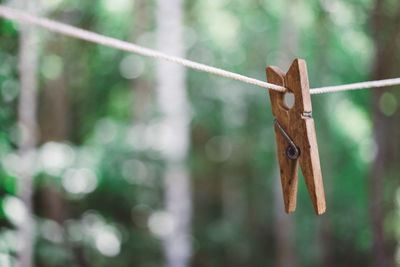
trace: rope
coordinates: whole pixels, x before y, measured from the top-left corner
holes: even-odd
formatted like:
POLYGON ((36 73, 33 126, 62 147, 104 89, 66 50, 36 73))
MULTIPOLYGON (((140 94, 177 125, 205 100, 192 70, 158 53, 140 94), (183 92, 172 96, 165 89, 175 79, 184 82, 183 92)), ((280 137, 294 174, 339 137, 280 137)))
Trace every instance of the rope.
POLYGON ((134 44, 109 37, 75 27, 48 19, 36 17, 20 11, 0 5, 0 16, 5 18, 23 23, 27 23, 39 26, 47 29, 51 31, 79 39, 125 51, 134 53, 146 56, 165 60, 179 64, 190 68, 209 73, 241 81, 243 82, 278 91, 285 92, 286 88, 284 87, 265 82, 252 78, 224 70, 170 55, 134 44))
MULTIPOLYGON (((205 72, 255 85, 281 92, 286 92, 287 88, 242 75, 182 58, 169 55, 158 51, 120 40, 102 35, 72 26, 52 20, 31 15, 25 12, 10 8, 0 5, 0 16, 18 22, 32 24, 60 34, 102 45, 125 51, 134 53, 149 57, 166 60, 172 62, 194 69, 205 72)), ((381 80, 326 87, 311 89, 309 94, 320 94, 325 93, 360 89, 375 88, 397 85, 400 85, 400 78, 381 80)))
POLYGON ((333 92, 352 90, 362 89, 375 88, 385 87, 389 86, 398 85, 400 84, 400 78, 392 78, 394 79, 389 79, 373 81, 364 82, 348 84, 336 86, 322 87, 309 90, 311 94, 319 94, 333 92))

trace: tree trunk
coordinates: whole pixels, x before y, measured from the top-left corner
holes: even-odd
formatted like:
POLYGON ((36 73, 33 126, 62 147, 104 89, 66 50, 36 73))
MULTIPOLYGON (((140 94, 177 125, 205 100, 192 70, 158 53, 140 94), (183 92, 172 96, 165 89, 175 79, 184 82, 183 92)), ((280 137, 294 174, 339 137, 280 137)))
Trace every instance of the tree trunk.
MULTIPOLYGON (((64 142, 70 139, 69 125, 70 117, 68 90, 68 80, 65 73, 62 69, 58 76, 45 80, 40 96, 39 119, 39 125, 41 133, 40 143, 44 144, 48 142, 64 142)), ((50 182, 40 191, 40 202, 42 211, 44 217, 58 223, 62 228, 68 214, 68 206, 60 187, 56 182, 50 182)), ((64 47, 61 38, 57 37, 46 42, 45 46, 46 56, 60 56, 60 58, 65 60, 66 57, 62 57, 64 47)), ((65 251, 69 249, 70 244, 66 241, 63 245, 65 251)), ((56 266, 53 264, 46 264, 47 267, 56 266)))
MULTIPOLYGON (((382 94, 388 90, 381 89, 372 91, 374 142, 376 146, 376 156, 372 165, 370 180, 370 211, 373 239, 373 244, 371 253, 372 261, 372 266, 394 266, 394 248, 391 248, 388 238, 385 235, 384 222, 389 206, 384 200, 385 184, 390 178, 391 168, 393 158, 398 157, 399 153, 392 144, 392 141, 399 137, 394 135, 396 123, 396 116, 389 117, 383 114, 380 108, 380 101, 382 94)), ((372 79, 381 79, 391 77, 395 72, 398 67, 400 27, 400 5, 398 4, 395 10, 394 15, 390 15, 385 9, 386 4, 389 5, 389 1, 381 0, 376 0, 371 18, 373 34, 375 46, 375 58, 372 73, 372 79)))
MULTIPOLYGON (((39 121, 41 132, 41 143, 44 143, 52 141, 56 141, 56 142, 68 140, 69 134, 69 107, 68 94, 67 79, 62 72, 59 77, 54 80, 49 80, 45 82, 41 97, 41 104, 39 110, 39 121)), ((59 46, 57 50, 61 50, 62 45, 56 41, 52 41, 54 46, 59 46)), ((51 48, 46 51, 53 51, 51 48)))
MULTIPOLYGON (((40 99, 41 105, 39 109, 39 116, 40 120, 39 124, 41 131, 41 143, 53 142, 61 142, 69 139, 69 115, 68 88, 66 78, 62 73, 57 79, 46 81, 40 99)), ((67 216, 67 205, 65 200, 59 187, 56 183, 49 183, 43 190, 41 193, 41 203, 43 206, 43 212, 44 216, 62 225, 67 216)), ((62 47, 56 40, 54 46, 62 47)))
MULTIPOLYGON (((334 255, 335 249, 335 244, 334 235, 332 227, 332 219, 331 212, 328 212, 318 219, 318 244, 320 248, 319 259, 317 259, 319 266, 330 267, 336 266, 337 260, 334 255)), ((329 72, 326 63, 328 59, 326 51, 331 47, 332 39, 332 34, 326 29, 332 28, 331 20, 328 13, 326 12, 320 0, 319 6, 317 23, 316 28, 316 34, 318 37, 319 42, 316 59, 317 58, 316 68, 322 73, 329 72)), ((323 174, 326 199, 327 203, 330 203, 330 199, 329 188, 332 188, 332 178, 329 174, 324 176, 324 173, 328 174, 333 172, 332 167, 329 162, 325 162, 323 168, 323 174)), ((319 123, 320 127, 317 132, 321 136, 325 136, 326 141, 333 138, 330 131, 325 129, 330 129, 326 122, 320 121, 319 123)), ((320 140, 319 149, 323 150, 325 145, 320 140)), ((323 103, 318 105, 323 107, 323 103)))
POLYGON ((297 266, 296 262, 296 258, 293 249, 294 240, 293 235, 293 226, 292 219, 291 215, 286 214, 285 211, 282 193, 282 188, 279 173, 280 173, 278 167, 275 172, 275 177, 277 182, 275 182, 274 201, 275 217, 274 226, 275 238, 277 254, 277 259, 276 266, 281 267, 292 267, 297 266))
MULTIPOLYGON (((149 80, 147 80, 145 75, 132 80, 133 107, 132 111, 134 124, 136 124, 147 121, 149 120, 151 114, 150 110, 152 98, 152 85, 149 80)), ((135 16, 133 16, 131 36, 132 36, 132 41, 134 42, 144 33, 149 30, 150 20, 148 14, 149 5, 147 0, 137 0, 135 3, 136 11, 135 16)))
MULTIPOLYGON (((279 168, 275 170, 275 186, 274 199, 275 203, 274 208, 275 219, 274 223, 275 229, 274 229, 277 252, 277 261, 276 266, 283 267, 291 267, 296 266, 297 261, 293 249, 294 240, 293 231, 293 221, 292 217, 284 212, 282 189, 279 168)), ((293 27, 294 24, 290 18, 292 16, 285 16, 281 21, 282 24, 280 30, 280 37, 281 49, 279 55, 287 55, 287 57, 277 59, 280 66, 285 72, 295 57, 296 52, 298 49, 298 35, 296 27, 293 27)), ((287 0, 288 7, 293 7, 288 11, 293 13, 296 0, 287 0)))
MULTIPOLYGON (((165 195, 165 207, 166 211, 171 217, 174 224, 173 230, 165 237, 164 244, 164 248, 166 260, 166 266, 173 267, 184 267, 189 265, 191 253, 190 232, 190 224, 192 207, 191 200, 191 186, 189 173, 185 161, 189 150, 190 140, 190 121, 187 96, 185 82, 185 70, 183 67, 160 60, 157 64, 158 100, 162 117, 160 137, 162 140, 161 150, 164 155, 166 160, 165 181, 164 185, 165 195)), ((158 22, 157 33, 158 48, 164 52, 177 56, 184 57, 184 50, 182 37, 183 21, 183 0, 159 0, 157 8, 157 18, 158 22)))
MULTIPOLYGON (((31 25, 21 25, 20 37, 19 58, 20 94, 18 109, 18 118, 21 131, 20 133, 19 150, 21 161, 18 188, 18 195, 22 200, 26 208, 26 216, 24 221, 18 228, 18 240, 20 247, 18 254, 19 267, 33 267, 34 226, 33 209, 33 189, 35 149, 37 142, 37 120, 36 116, 37 108, 37 77, 38 45, 39 39, 36 32, 31 25)), ((28 0, 24 3, 30 13, 35 13, 38 9, 36 1, 28 0)))

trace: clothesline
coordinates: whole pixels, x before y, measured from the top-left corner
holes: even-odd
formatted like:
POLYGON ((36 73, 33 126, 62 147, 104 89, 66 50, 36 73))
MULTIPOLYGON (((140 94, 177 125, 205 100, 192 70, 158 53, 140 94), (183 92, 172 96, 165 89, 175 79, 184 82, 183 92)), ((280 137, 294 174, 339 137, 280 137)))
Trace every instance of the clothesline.
MULTIPOLYGON (((0 17, 23 23, 35 25, 60 34, 102 45, 125 51, 172 62, 197 70, 240 81, 262 87, 286 93, 287 89, 284 87, 269 83, 239 74, 186 59, 166 54, 159 51, 144 47, 138 45, 113 38, 96 33, 52 20, 31 15, 22 11, 0 5, 0 17)), ((325 87, 310 89, 310 94, 320 94, 325 93, 360 89, 375 88, 397 85, 400 85, 400 78, 394 78, 392 79, 380 80, 325 87)))

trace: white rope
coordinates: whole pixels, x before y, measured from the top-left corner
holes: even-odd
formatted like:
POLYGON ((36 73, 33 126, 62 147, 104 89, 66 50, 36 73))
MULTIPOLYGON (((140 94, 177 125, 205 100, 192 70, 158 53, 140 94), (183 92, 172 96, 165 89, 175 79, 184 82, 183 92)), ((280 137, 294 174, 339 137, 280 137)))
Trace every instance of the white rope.
POLYGON ((80 39, 129 52, 136 53, 145 56, 166 60, 194 69, 237 80, 250 84, 283 92, 287 90, 284 87, 262 81, 242 75, 188 60, 170 55, 134 44, 109 37, 75 27, 48 19, 36 17, 28 14, 22 11, 17 10, 0 5, 0 16, 9 19, 23 23, 33 24, 61 34, 80 39))
POLYGON ((389 79, 373 81, 364 82, 348 84, 336 86, 323 87, 319 88, 311 89, 310 92, 312 94, 321 94, 323 93, 334 92, 352 90, 362 89, 375 88, 385 87, 389 86, 400 85, 400 78, 392 78, 394 79, 389 79))
MULTIPOLYGON (((0 5, 0 16, 15 21, 36 25, 57 33, 79 39, 125 51, 139 54, 145 56, 161 59, 176 63, 190 68, 236 80, 266 88, 282 92, 286 92, 287 88, 242 75, 189 60, 169 55, 158 51, 120 40, 95 33, 62 23, 44 18, 40 18, 21 11, 0 5)), ((400 78, 365 82, 342 85, 317 88, 310 90, 310 94, 318 94, 341 91, 383 87, 396 85, 400 85, 400 78)))

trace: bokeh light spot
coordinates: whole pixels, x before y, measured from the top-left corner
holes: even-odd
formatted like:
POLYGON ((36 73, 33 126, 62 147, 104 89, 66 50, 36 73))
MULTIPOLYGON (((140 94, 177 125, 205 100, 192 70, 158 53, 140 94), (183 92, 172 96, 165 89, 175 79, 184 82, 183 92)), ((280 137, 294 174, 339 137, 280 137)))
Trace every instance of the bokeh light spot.
POLYGON ((45 219, 41 222, 40 226, 40 230, 43 237, 48 240, 54 243, 61 243, 63 240, 63 235, 61 226, 56 222, 52 220, 49 220, 45 219))
POLYGON ((122 12, 130 10, 131 7, 133 6, 134 2, 133 0, 102 0, 102 4, 103 8, 110 12, 122 12))
POLYGON ((10 221, 16 225, 20 225, 24 223, 26 219, 27 215, 26 207, 25 207, 24 203, 20 199, 13 196, 6 196, 3 200, 2 206, 5 213, 5 214, 10 221))
POLYGON ((120 70, 121 76, 127 79, 134 79, 139 77, 144 71, 145 67, 143 59, 138 56, 134 55, 130 55, 125 57, 121 60, 120 66, 120 70))
POLYGON ((61 58, 59 56, 55 55, 44 56, 43 63, 41 69, 42 74, 46 79, 53 80, 57 79, 59 77, 63 70, 63 62, 61 58))
POLYGON ((382 94, 379 101, 379 106, 382 113, 387 116, 391 116, 396 112, 397 108, 398 105, 397 100, 394 94, 390 92, 386 92, 382 94))
POLYGON ((70 169, 63 175, 62 179, 62 183, 64 187, 69 193, 76 194, 85 194, 90 193, 96 189, 98 183, 96 174, 92 170, 85 168, 81 168, 79 169, 70 169))
POLYGON ((75 157, 74 151, 69 145, 61 143, 51 142, 47 142, 49 143, 44 144, 40 150, 39 157, 44 171, 51 175, 55 175, 56 176, 60 174, 62 170, 69 166, 74 161, 75 157))
POLYGON ((167 212, 162 211, 158 211, 153 213, 150 217, 148 222, 148 226, 151 232, 156 235, 162 238, 164 238, 172 234, 175 229, 175 221, 172 215, 167 212))
POLYGON ((232 145, 228 138, 221 136, 217 136, 212 138, 206 143, 205 149, 207 157, 211 160, 217 162, 222 162, 228 160, 232 153, 232 145))
POLYGON ((99 251, 101 253, 106 256, 111 257, 118 255, 120 251, 120 241, 112 228, 108 227, 104 227, 100 229, 99 229, 95 238, 95 241, 96 247, 99 251))
POLYGON ((11 256, 7 254, 1 253, 0 254, 0 266, 4 267, 8 267, 15 266, 12 264, 11 257, 11 256))
POLYGON ((6 102, 10 102, 12 101, 18 96, 19 92, 19 83, 14 80, 7 80, 3 82, 1 86, 1 92, 2 96, 6 102))

